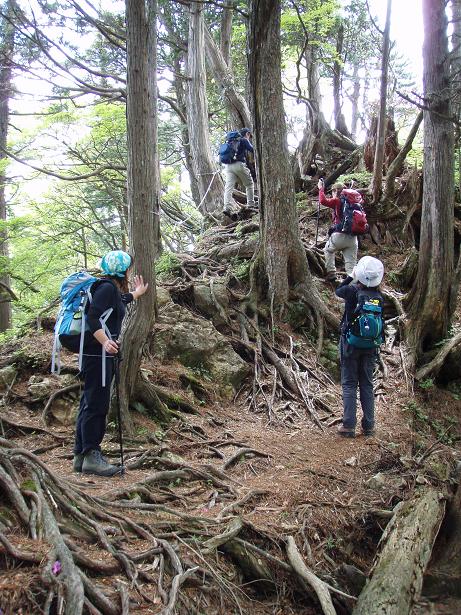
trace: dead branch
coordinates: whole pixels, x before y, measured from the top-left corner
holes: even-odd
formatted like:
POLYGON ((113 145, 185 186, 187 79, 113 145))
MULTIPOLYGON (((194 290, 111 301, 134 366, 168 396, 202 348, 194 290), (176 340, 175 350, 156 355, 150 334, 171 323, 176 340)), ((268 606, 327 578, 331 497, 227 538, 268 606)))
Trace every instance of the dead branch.
POLYGON ((78 382, 58 390, 53 393, 48 400, 43 410, 42 415, 42 420, 45 425, 48 425, 49 415, 50 410, 53 403, 56 399, 67 393, 80 389, 82 383, 78 382))
POLYGON ((301 556, 297 548, 293 537, 289 536, 287 540, 287 552, 289 560, 293 568, 303 581, 307 582, 310 587, 314 590, 321 604, 323 613, 326 615, 336 615, 336 611, 333 605, 329 591, 325 583, 318 578, 314 573, 310 571, 303 561, 301 556))
POLYGON ((430 375, 437 375, 443 365, 445 360, 449 353, 461 343, 461 332, 457 334, 446 343, 437 354, 433 360, 419 369, 415 375, 415 379, 419 381, 422 380, 430 375))
POLYGON ((268 453, 264 453, 255 449, 246 447, 240 449, 229 458, 223 465, 222 470, 224 471, 236 462, 242 458, 246 455, 250 454, 255 456, 264 457, 269 457, 268 453))

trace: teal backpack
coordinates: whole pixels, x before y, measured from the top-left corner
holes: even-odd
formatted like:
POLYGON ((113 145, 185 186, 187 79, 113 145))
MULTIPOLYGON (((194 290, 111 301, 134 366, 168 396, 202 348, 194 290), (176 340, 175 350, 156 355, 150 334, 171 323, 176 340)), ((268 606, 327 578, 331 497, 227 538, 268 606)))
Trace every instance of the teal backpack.
POLYGON ((363 290, 359 290, 357 296, 357 306, 354 312, 354 315, 346 331, 346 339, 347 343, 357 348, 366 349, 378 348, 383 343, 384 339, 383 304, 382 295, 377 291, 363 290))
MULTIPOLYGON (((61 347, 79 354, 78 364, 81 371, 82 362, 85 336, 85 332, 89 330, 86 320, 87 305, 92 302, 92 293, 98 284, 111 282, 99 279, 85 271, 81 271, 72 274, 63 281, 60 288, 61 306, 56 321, 53 343, 51 373, 60 373, 60 351, 61 347)), ((110 339, 111 335, 105 323, 114 309, 110 308, 101 315, 100 320, 101 326, 110 339)), ((105 361, 106 351, 102 348, 102 386, 105 386, 105 361)))

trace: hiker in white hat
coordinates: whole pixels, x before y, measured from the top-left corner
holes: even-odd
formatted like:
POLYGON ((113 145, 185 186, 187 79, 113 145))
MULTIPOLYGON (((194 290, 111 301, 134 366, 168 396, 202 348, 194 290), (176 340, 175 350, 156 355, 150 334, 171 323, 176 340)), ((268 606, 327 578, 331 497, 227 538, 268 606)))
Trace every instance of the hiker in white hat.
POLYGON ((363 414, 361 424, 363 436, 373 436, 375 431, 373 375, 379 346, 384 340, 383 297, 378 288, 384 276, 384 265, 379 259, 369 256, 364 256, 359 261, 349 276, 336 289, 336 295, 345 301, 345 308, 341 323, 340 350, 341 372, 341 381, 343 396, 343 419, 337 433, 344 437, 355 437, 356 422, 357 388, 359 388, 361 406, 363 414))

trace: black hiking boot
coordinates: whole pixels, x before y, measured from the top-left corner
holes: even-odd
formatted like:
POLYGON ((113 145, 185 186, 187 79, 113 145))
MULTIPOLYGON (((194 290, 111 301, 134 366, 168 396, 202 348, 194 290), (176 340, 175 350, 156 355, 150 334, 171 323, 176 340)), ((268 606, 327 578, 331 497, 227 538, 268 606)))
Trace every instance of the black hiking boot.
POLYGON ((338 435, 339 435, 346 438, 354 438, 355 436, 355 430, 353 429, 347 428, 343 426, 345 425, 341 425, 338 429, 337 431, 338 435))
POLYGON ((73 463, 73 471, 78 473, 82 472, 82 467, 84 459, 84 455, 85 454, 82 453, 78 454, 74 454, 73 463))
POLYGON ((110 477, 121 472, 121 468, 119 466, 115 466, 111 464, 105 459, 100 450, 92 449, 85 454, 82 466, 82 472, 85 474, 94 474, 100 476, 110 477))

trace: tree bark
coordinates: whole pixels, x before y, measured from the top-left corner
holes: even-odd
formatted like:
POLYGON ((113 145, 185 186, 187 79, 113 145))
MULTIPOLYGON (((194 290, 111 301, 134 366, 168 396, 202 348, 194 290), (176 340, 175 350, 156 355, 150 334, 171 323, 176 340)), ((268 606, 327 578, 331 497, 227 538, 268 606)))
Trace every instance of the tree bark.
POLYGON ((401 505, 387 527, 380 541, 384 544, 375 564, 371 578, 359 596, 353 615, 409 615, 414 601, 419 597, 422 587, 424 571, 429 561, 433 545, 438 533, 445 512, 445 503, 436 488, 430 488, 428 491, 401 505))
POLYGON ((201 200, 198 179, 195 173, 190 144, 190 139, 187 118, 186 91, 184 79, 181 75, 181 63, 178 57, 174 62, 175 73, 174 84, 178 106, 184 116, 181 120, 181 137, 184 153, 185 165, 188 172, 192 198, 198 208, 201 200))
POLYGON ((220 31, 220 49, 224 62, 231 69, 231 48, 232 32, 233 10, 233 1, 231 0, 223 8, 220 31))
POLYGON ((390 24, 392 0, 387 0, 387 7, 385 28, 383 38, 383 49, 381 70, 380 106, 379 110, 376 146, 374 162, 372 186, 373 202, 378 203, 382 191, 382 184, 386 126, 387 89, 388 81, 388 71, 390 43, 390 24))
MULTIPOLYGON (((254 121, 254 135, 256 151, 258 182, 260 193, 259 200, 261 227, 260 249, 256 259, 253 273, 258 285, 259 296, 265 298, 279 315, 289 298, 290 289, 302 292, 308 303, 328 319, 331 315, 314 289, 305 251, 300 238, 295 201, 294 184, 289 161, 281 79, 280 19, 281 15, 280 0, 253 0, 250 4, 249 43, 249 80, 251 95, 251 108, 254 121)), ((336 323, 334 316, 330 323, 336 323)))
POLYGON ((206 95, 206 81, 204 31, 205 27, 203 15, 204 6, 202 2, 191 1, 189 7, 189 28, 187 62, 187 119, 194 170, 198 180, 198 185, 201 199, 200 204, 200 210, 205 214, 214 212, 219 209, 223 201, 224 186, 217 165, 213 162, 209 137, 208 116, 208 109, 206 95))
POLYGON ((153 328, 155 320, 155 306, 156 298, 154 260, 158 250, 159 192, 157 137, 156 34, 157 0, 126 0, 127 46, 127 141, 128 150, 127 171, 127 195, 128 201, 130 250, 134 260, 134 268, 149 285, 148 291, 132 309, 122 340, 121 385, 120 398, 123 421, 128 430, 131 425, 128 409, 130 400, 139 372, 142 350, 153 328))
POLYGON ((219 48, 213 39, 207 27, 205 25, 204 30, 206 59, 213 76, 221 89, 221 94, 231 119, 233 128, 238 129, 243 127, 247 127, 251 128, 252 123, 248 106, 244 98, 236 89, 234 81, 234 77, 223 56, 219 48))
POLYGON ((353 71, 352 79, 353 85, 353 89, 351 97, 350 97, 352 109, 351 116, 352 114, 351 125, 351 140, 356 141, 358 127, 359 115, 360 84, 360 80, 358 72, 359 68, 357 64, 354 64, 353 71))
POLYGON ((418 115, 404 145, 397 156, 392 162, 388 169, 386 176, 384 192, 381 201, 381 210, 379 216, 380 220, 384 219, 392 214, 395 192, 395 179, 399 172, 407 155, 412 148, 412 144, 423 118, 422 110, 418 115))
POLYGON ((342 72, 341 59, 343 51, 344 35, 344 25, 341 23, 338 28, 336 47, 336 57, 333 68, 333 89, 334 113, 335 129, 342 134, 350 138, 350 134, 348 130, 342 110, 341 97, 341 76, 342 72))
POLYGON ((425 37, 423 52, 424 69, 423 73, 424 95, 428 108, 424 113, 424 159, 422 212, 418 272, 415 282, 407 298, 407 341, 411 350, 411 362, 413 368, 422 353, 446 336, 450 323, 452 312, 456 304, 453 300, 454 254, 453 228, 454 220, 454 166, 453 129, 450 117, 450 73, 446 60, 448 56, 447 25, 444 0, 423 0, 423 10, 425 37))
MULTIPOLYGON (((1 24, 1 41, 0 54, 1 58, 0 81, 0 195, 0 220, 6 222, 7 218, 7 210, 5 190, 6 182, 5 164, 8 134, 9 114, 9 101, 11 97, 12 77, 12 55, 14 51, 14 26, 4 17, 1 24)), ((3 290, 0 294, 0 333, 11 327, 11 296, 3 290)), ((0 232, 0 257, 3 262, 2 268, 8 269, 9 253, 7 229, 0 232)), ((0 276, 0 283, 10 289, 11 281, 9 274, 5 273, 0 276)), ((11 0, 8 0, 5 12, 7 16, 13 15, 13 8, 11 0)))
MULTIPOLYGON (((453 108, 454 116, 459 122, 461 119, 461 0, 451 0, 452 25, 453 29, 452 38, 451 66, 452 82, 454 91, 453 102, 453 108)), ((461 159, 461 129, 459 125, 455 127, 455 146, 457 151, 458 163, 461 159)), ((461 195, 461 172, 458 175, 458 189, 461 195)))

